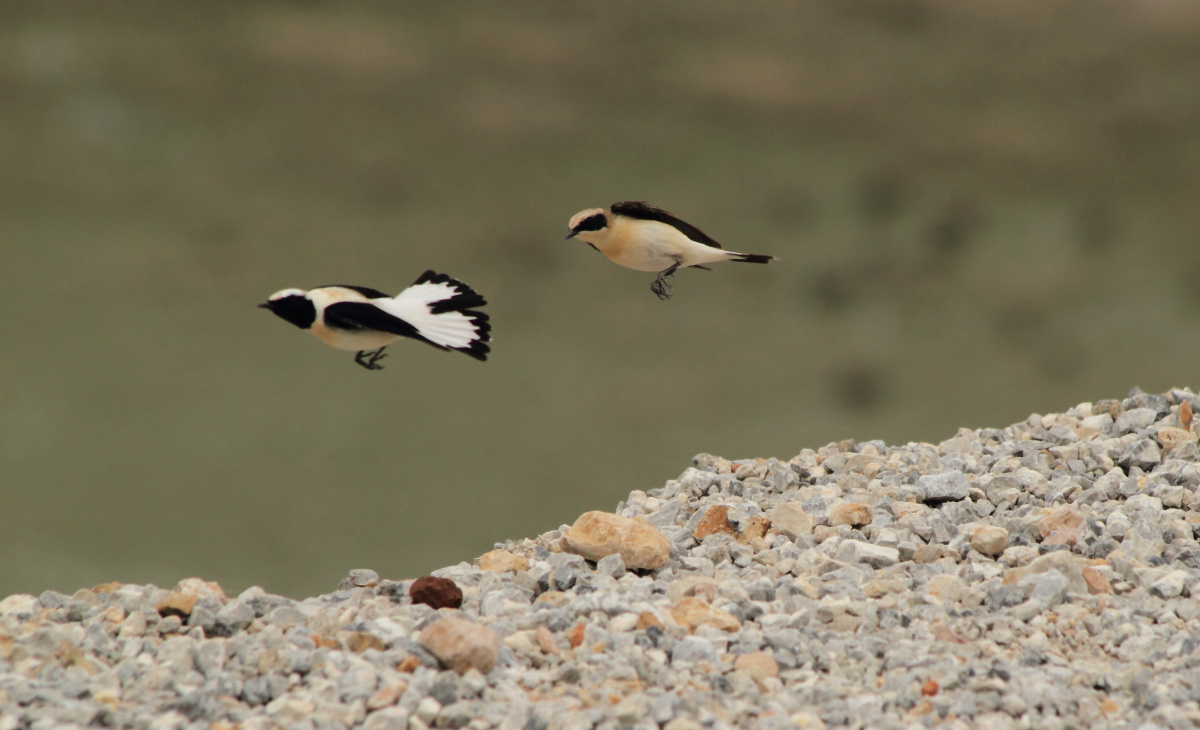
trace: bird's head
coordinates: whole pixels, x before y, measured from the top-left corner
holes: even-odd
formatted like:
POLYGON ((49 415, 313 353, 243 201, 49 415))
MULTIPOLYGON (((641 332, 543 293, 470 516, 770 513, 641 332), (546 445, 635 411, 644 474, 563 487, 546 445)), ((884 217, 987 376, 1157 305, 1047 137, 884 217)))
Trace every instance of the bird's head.
POLYGON ((569 232, 566 239, 577 237, 585 242, 592 243, 603 238, 610 226, 610 216, 605 210, 594 208, 581 211, 573 216, 569 222, 569 232))
POLYGON ((281 318, 302 329, 309 329, 316 319, 316 308, 313 302, 308 297, 306 291, 292 288, 279 291, 269 297, 267 301, 260 304, 258 306, 269 310, 281 318))

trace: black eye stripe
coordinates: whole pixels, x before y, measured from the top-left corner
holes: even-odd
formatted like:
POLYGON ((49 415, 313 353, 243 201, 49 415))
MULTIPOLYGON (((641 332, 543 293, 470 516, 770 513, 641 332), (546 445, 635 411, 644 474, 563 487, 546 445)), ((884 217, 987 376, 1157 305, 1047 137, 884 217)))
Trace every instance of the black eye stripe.
POLYGON ((577 231, 596 231, 601 230, 607 227, 607 222, 603 213, 597 213, 585 219, 578 224, 575 229, 577 231))

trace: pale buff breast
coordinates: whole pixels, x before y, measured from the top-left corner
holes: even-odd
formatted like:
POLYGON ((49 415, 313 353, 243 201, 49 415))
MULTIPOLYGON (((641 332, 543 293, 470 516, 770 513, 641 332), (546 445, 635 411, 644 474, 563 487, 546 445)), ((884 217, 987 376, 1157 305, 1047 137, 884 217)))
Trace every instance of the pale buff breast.
POLYGON ((693 241, 671 226, 655 221, 631 220, 619 216, 606 239, 595 244, 611 261, 628 268, 644 271, 661 271, 681 260, 683 266, 689 266, 727 260, 729 256, 728 252, 693 241))
POLYGON ((347 301, 368 302, 368 298, 356 291, 339 287, 326 287, 321 289, 310 291, 309 295, 318 309, 318 317, 309 330, 316 337, 330 346, 348 351, 373 350, 396 342, 401 337, 390 333, 374 331, 352 331, 330 328, 325 324, 323 314, 325 307, 338 302, 347 301))

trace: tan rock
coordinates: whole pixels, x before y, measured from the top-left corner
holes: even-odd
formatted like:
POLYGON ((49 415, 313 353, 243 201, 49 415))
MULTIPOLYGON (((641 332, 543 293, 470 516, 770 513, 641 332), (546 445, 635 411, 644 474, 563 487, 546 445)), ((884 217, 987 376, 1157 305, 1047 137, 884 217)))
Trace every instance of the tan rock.
POLYGON ((740 623, 736 617, 722 610, 713 607, 704 599, 696 597, 688 597, 682 599, 670 609, 671 616, 677 624, 692 632, 699 626, 711 626, 729 632, 737 631, 740 627, 740 623))
POLYGON ((881 597, 890 593, 903 593, 907 588, 906 583, 901 580, 892 578, 890 579, 878 579, 870 581, 864 584, 862 588, 864 595, 868 598, 876 599, 881 597))
POLYGON ((755 681, 760 682, 768 678, 779 677, 779 667, 771 654, 764 651, 757 651, 738 656, 734 663, 734 669, 745 674, 755 681))
POLYGON ((1008 531, 1004 528, 992 525, 978 525, 970 532, 970 543, 972 548, 981 554, 993 556, 1001 555, 1007 547, 1009 535, 1008 531))
POLYGON ((473 668, 485 674, 492 669, 498 656, 499 640, 496 634, 488 627, 454 616, 449 616, 430 625, 419 634, 418 641, 439 659, 445 666, 461 675, 473 668))
POLYGON ((948 601, 959 601, 967 587, 965 582, 956 575, 948 574, 939 574, 930 578, 926 585, 926 593, 948 601))
POLYGON ((1053 511, 1041 518, 1038 522, 1038 528, 1045 544, 1052 544, 1074 545, 1077 541, 1079 529, 1084 521, 1084 516, 1068 506, 1053 511))
POLYGON ((1164 453, 1168 452, 1177 446, 1184 443, 1197 441, 1197 437, 1188 429, 1167 426, 1160 429, 1156 434, 1156 438, 1163 448, 1164 453))
POLYGON ((627 518, 609 513, 593 511, 582 514, 562 536, 566 550, 595 562, 612 553, 619 553, 627 568, 632 570, 657 568, 666 564, 669 558, 671 544, 657 528, 643 518, 627 518))
POLYGON ((920 545, 913 553, 913 562, 920 564, 927 564, 932 563, 939 559, 946 554, 947 550, 945 546, 936 543, 920 545))
POLYGON ((872 513, 870 505, 859 503, 844 502, 831 506, 829 516, 829 526, 847 525, 859 527, 872 523, 872 513))
POLYGON ((164 617, 173 615, 182 618, 187 618, 190 614, 197 600, 197 596, 184 594, 179 592, 171 592, 157 603, 155 607, 157 612, 164 617))
POLYGON ((498 573, 523 571, 528 569, 529 563, 527 557, 503 550, 492 550, 479 557, 477 563, 482 570, 498 573))
POLYGON ((535 639, 538 646, 542 652, 551 655, 557 655, 560 653, 558 645, 551 631, 544 626, 538 626, 535 631, 535 639))
POLYGON ((367 701, 366 706, 368 710, 373 711, 388 707, 396 704, 400 698, 408 688, 408 683, 402 680, 387 683, 378 689, 367 701))
POLYGON ((920 517, 931 511, 931 508, 921 503, 896 501, 889 506, 897 520, 907 517, 920 517))
POLYGON ((677 602, 685 597, 696 596, 712 601, 720 591, 715 579, 700 575, 690 575, 684 578, 670 582, 667 587, 667 596, 673 602, 677 602))
POLYGON ((736 531, 733 525, 728 520, 729 507, 724 505, 715 505, 709 507, 693 531, 693 537, 701 541, 714 534, 724 533, 725 534, 736 535, 736 531))
POLYGON ((1102 594, 1112 594, 1112 589, 1111 584, 1104 575, 1094 567, 1090 566, 1084 566, 1081 572, 1089 593, 1093 595, 1102 594))
POLYGON ((647 611, 643 611, 639 615, 634 629, 643 630, 652 626, 662 627, 662 623, 654 613, 647 611))

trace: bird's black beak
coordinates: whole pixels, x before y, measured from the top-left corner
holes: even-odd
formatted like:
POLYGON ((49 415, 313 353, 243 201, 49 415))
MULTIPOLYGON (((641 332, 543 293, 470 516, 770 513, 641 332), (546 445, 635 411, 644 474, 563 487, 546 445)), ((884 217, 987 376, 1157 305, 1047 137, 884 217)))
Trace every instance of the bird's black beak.
POLYGON ((272 308, 272 303, 270 302, 264 302, 257 305, 255 305, 259 308, 263 308, 270 309, 272 308))
POLYGON ((574 237, 580 232, 579 229, 573 229, 568 233, 564 240, 566 239, 570 239, 574 237))

